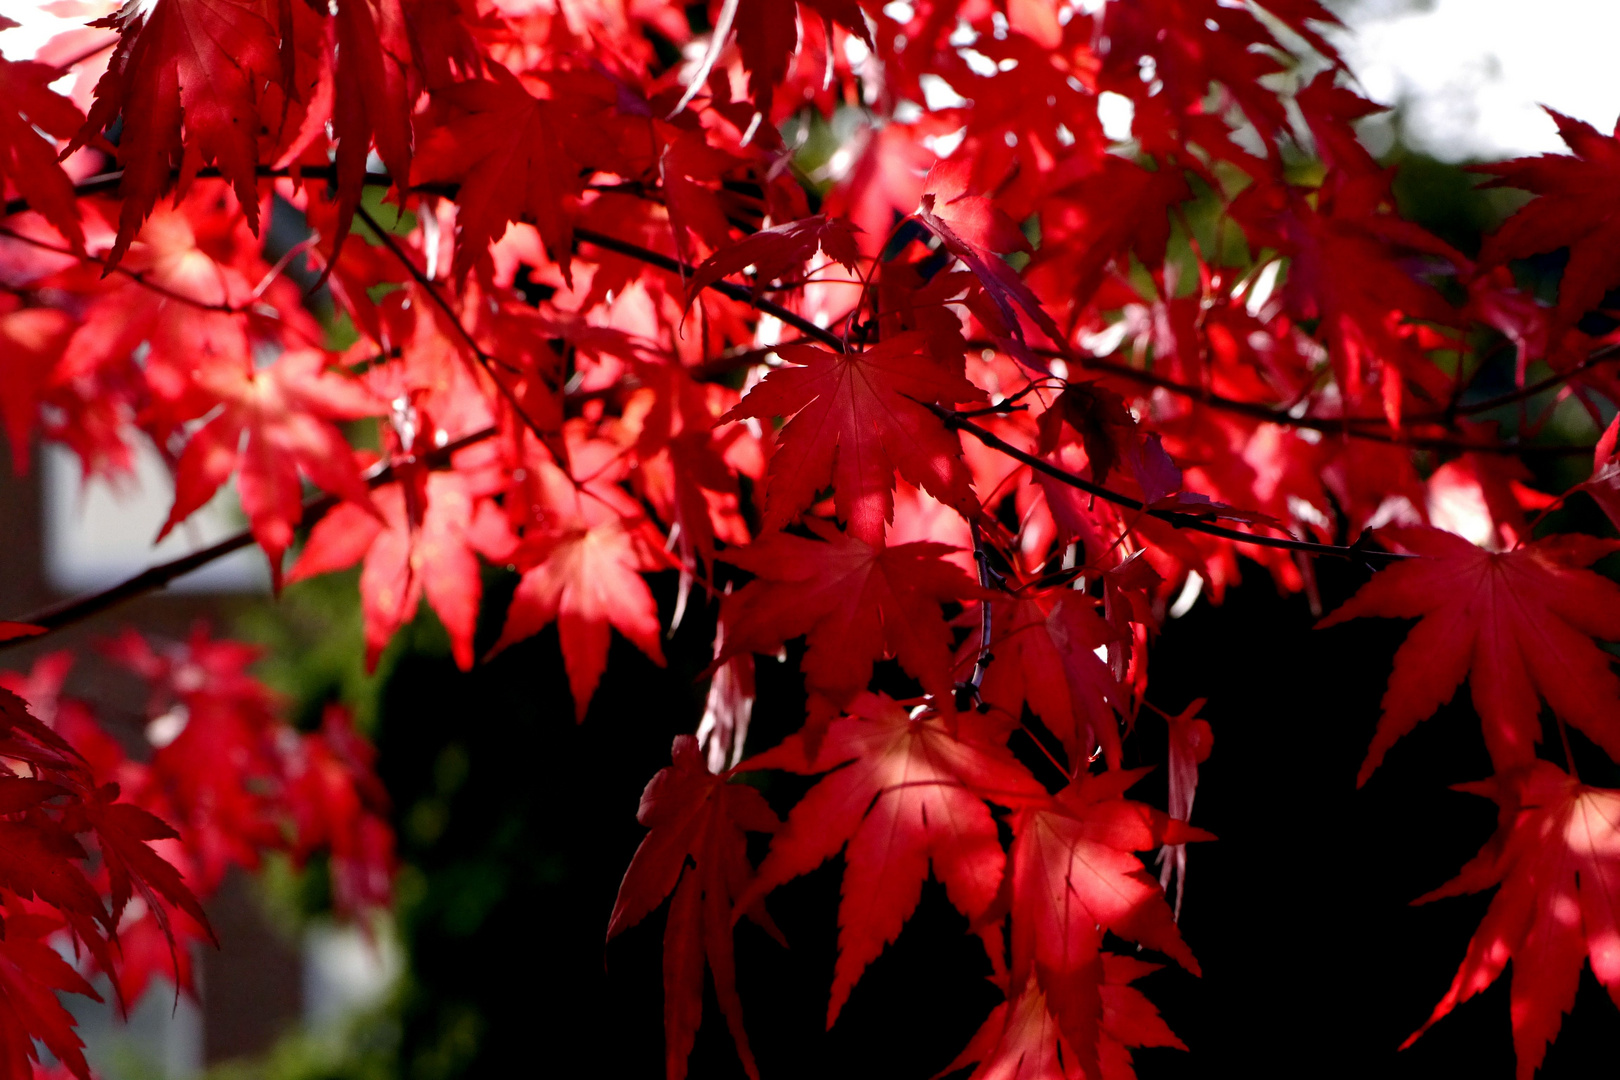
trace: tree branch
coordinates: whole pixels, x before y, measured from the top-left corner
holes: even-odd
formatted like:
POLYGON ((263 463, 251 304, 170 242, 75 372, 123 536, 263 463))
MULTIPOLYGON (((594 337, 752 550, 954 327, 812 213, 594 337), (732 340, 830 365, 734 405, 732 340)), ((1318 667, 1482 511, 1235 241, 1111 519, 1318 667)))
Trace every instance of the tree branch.
MULTIPOLYGON (((1372 419, 1295 417, 1265 405, 1222 396, 1126 365, 1088 357, 1083 365, 1262 421, 1329 434, 1410 447, 1517 455, 1524 454, 1572 455, 1590 453, 1590 446, 1536 446, 1471 442, 1434 436, 1404 435, 1361 425, 1381 423, 1372 419)), ((1595 350, 1584 362, 1567 372, 1554 374, 1522 389, 1445 412, 1418 415, 1408 418, 1415 424, 1444 422, 1457 415, 1473 415, 1511 404, 1557 386, 1598 363, 1620 357, 1620 345, 1607 345, 1595 350)), ((846 351, 842 338, 776 303, 754 296, 748 287, 722 280, 707 285, 724 296, 750 305, 836 351, 846 351)), ((584 228, 574 230, 577 239, 686 277, 695 272, 694 267, 645 247, 584 228)), ((293 168, 258 167, 260 178, 296 178, 336 182, 335 165, 293 168)), ((119 187, 123 173, 117 169, 75 184, 76 196, 106 193, 119 187)), ((408 191, 455 196, 454 186, 432 184, 407 187, 408 191)), ((384 173, 367 173, 363 181, 367 186, 395 186, 394 178, 384 173)), ((28 199, 20 197, 5 202, 4 217, 30 209, 28 199)), ((219 178, 217 166, 199 169, 198 178, 219 178)), ((1037 355, 1062 356, 1055 350, 1032 349, 1037 355)), ((992 342, 974 342, 969 347, 992 347, 992 342)))
MULTIPOLYGON (((1541 446, 1475 442, 1449 437, 1398 433, 1389 430, 1383 419, 1347 417, 1343 418, 1298 417, 1261 403, 1231 398, 1148 371, 1098 357, 1082 356, 1080 361, 1085 368, 1157 388, 1217 409, 1285 427, 1313 430, 1324 434, 1421 449, 1434 449, 1512 455, 1527 453, 1552 454, 1590 454, 1591 446, 1541 446)), ((1457 414, 1478 414, 1522 399, 1557 385, 1602 360, 1620 357, 1620 346, 1605 346, 1608 352, 1598 357, 1598 350, 1583 364, 1569 372, 1550 377, 1514 393, 1453 410, 1457 414)), ((1412 415, 1406 420, 1412 425, 1440 422, 1448 417, 1443 412, 1412 415)), ((1032 353, 1045 358, 1066 359, 1060 351, 1031 346, 1032 353)), ((999 348, 993 341, 969 340, 968 348, 999 348)))
POLYGON ((922 405, 937 416, 949 428, 965 431, 982 443, 1054 479, 1111 503, 1158 518, 1177 528, 1200 532, 1242 544, 1363 561, 1369 559, 1402 560, 1413 556, 1356 546, 1343 546, 1251 534, 1218 525, 1188 513, 1148 507, 1139 500, 1090 481, 1014 446, 972 421, 938 405, 920 401, 922 405))
MULTIPOLYGON (((992 660, 991 645, 993 633, 992 608, 988 598, 981 598, 979 649, 969 681, 956 686, 955 706, 959 713, 975 705, 983 711, 986 707, 981 695, 982 683, 989 664, 992 660)), ((974 556, 980 588, 988 591, 991 586, 991 573, 978 520, 970 522, 974 556)))
POLYGON ((49 252, 84 260, 103 266, 108 272, 119 274, 159 296, 205 311, 234 315, 248 313, 252 304, 237 305, 223 302, 219 303, 201 300, 178 292, 148 279, 142 271, 131 270, 121 264, 108 268, 106 260, 93 254, 76 252, 70 247, 55 244, 17 232, 7 227, 0 226, 0 236, 49 252))
MULTIPOLYGON (((710 283, 707 287, 739 302, 746 303, 838 352, 846 351, 845 344, 839 336, 778 304, 768 300, 755 298, 748 287, 722 280, 710 283)), ((585 228, 576 228, 573 233, 578 239, 604 249, 636 259, 644 263, 682 276, 683 280, 696 272, 696 268, 642 246, 585 228)))
MULTIPOLYGON (((243 530, 208 547, 151 567, 105 590, 50 606, 15 621, 44 628, 46 633, 0 641, 0 650, 31 642, 84 620, 134 598, 165 587, 173 581, 254 543, 252 530, 243 530)), ((489 427, 452 441, 426 455, 426 463, 433 469, 446 467, 454 453, 495 436, 498 429, 489 427)), ((325 495, 305 501, 299 525, 302 530, 312 527, 342 501, 335 496, 325 495)), ((368 487, 375 489, 395 480, 393 465, 386 465, 367 476, 368 487)))
POLYGON ((1603 362, 1613 360, 1620 360, 1620 343, 1611 342, 1593 349, 1586 358, 1566 372, 1555 373, 1516 390, 1481 401, 1461 405, 1453 412, 1464 415, 1473 415, 1523 401, 1541 392, 1555 388, 1603 362))

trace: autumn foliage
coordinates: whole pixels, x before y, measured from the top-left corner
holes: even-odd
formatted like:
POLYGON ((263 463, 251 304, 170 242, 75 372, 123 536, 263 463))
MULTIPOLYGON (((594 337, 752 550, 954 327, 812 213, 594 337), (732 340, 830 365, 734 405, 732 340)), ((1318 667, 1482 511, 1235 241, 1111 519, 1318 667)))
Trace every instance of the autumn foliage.
MULTIPOLYGON (((1200 972, 1178 928, 1191 844, 1216 840, 1187 821, 1215 733, 1195 710, 1168 717, 1147 704, 1154 637, 1168 616, 1253 574, 1317 603, 1316 560, 1348 559, 1377 571, 1322 627, 1365 616, 1416 620, 1397 653, 1360 783, 1466 683, 1495 774, 1466 787, 1500 805, 1500 828, 1475 860, 1425 899, 1497 890, 1432 1025, 1509 970, 1519 1077, 1536 1073, 1586 966, 1620 1003, 1620 792, 1582 783, 1575 758, 1594 749, 1620 762, 1620 684, 1604 642, 1620 641, 1620 589, 1599 569, 1620 542, 1561 529, 1584 499, 1620 523, 1613 323, 1592 317, 1619 282, 1619 140, 1557 115, 1570 152, 1483 168, 1533 197, 1472 257, 1396 213, 1391 176, 1357 141, 1354 123, 1371 112, 1323 32, 1335 19, 1314 0, 1106 0, 721 0, 696 6, 656 0, 85 0, 92 20, 27 59, 0 59, 0 412, 19 471, 41 436, 74 451, 86 477, 123 475, 144 441, 173 468, 172 529, 230 485, 277 586, 357 565, 369 664, 426 602, 463 670, 555 624, 574 717, 587 724, 615 634, 661 665, 666 633, 695 606, 719 612, 705 715, 641 799, 642 840, 606 929, 663 919, 666 1075, 682 1080, 710 985, 745 1070, 758 1077, 735 973, 733 927, 746 918, 772 932, 771 891, 842 856, 830 1027, 869 965, 902 933, 931 874, 978 937, 1004 998, 952 1064, 979 1078, 1129 1078, 1132 1048, 1183 1046, 1152 1005, 1149 955, 1200 972), (802 727, 775 747, 748 743, 757 667, 792 657, 803 680, 802 727), (1167 806, 1133 800, 1124 749, 1140 725, 1168 726, 1167 806), (773 807, 749 781, 766 769, 808 778, 797 804, 773 807), (1520 260, 1566 250, 1555 293, 1526 282, 1520 260), (1563 491, 1526 461, 1593 459, 1563 491), (517 576, 505 610, 485 612, 489 567, 517 576), (679 603, 662 614, 648 580, 677 575, 679 603), (481 655, 480 614, 504 628, 481 655)), ((71 658, 53 654, 0 694, 0 1070, 30 1077, 39 1043, 79 1078, 88 1073, 58 991, 87 994, 98 971, 130 1002, 161 974, 188 988, 190 948, 211 936, 198 899, 269 852, 330 855, 340 908, 358 913, 388 902, 393 843, 367 745, 335 709, 317 733, 297 733, 248 671, 252 650, 201 634, 182 644, 117 637, 104 650, 151 686, 147 750, 132 757, 60 688, 71 658)), ((50 632, 83 611, 28 614, 10 634, 50 632)))

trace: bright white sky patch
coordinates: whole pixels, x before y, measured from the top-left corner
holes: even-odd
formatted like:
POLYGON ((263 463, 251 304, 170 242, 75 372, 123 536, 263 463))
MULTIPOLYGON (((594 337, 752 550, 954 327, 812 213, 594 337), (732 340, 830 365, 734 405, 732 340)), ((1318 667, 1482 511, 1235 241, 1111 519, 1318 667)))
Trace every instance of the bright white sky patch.
POLYGON ((1610 0, 1399 0, 1360 0, 1335 5, 1352 32, 1338 41, 1368 96, 1384 105, 1406 105, 1405 135, 1410 145, 1445 159, 1492 159, 1564 150, 1553 123, 1538 106, 1542 103, 1610 132, 1620 114, 1620 78, 1613 55, 1620 36, 1620 3, 1610 0))

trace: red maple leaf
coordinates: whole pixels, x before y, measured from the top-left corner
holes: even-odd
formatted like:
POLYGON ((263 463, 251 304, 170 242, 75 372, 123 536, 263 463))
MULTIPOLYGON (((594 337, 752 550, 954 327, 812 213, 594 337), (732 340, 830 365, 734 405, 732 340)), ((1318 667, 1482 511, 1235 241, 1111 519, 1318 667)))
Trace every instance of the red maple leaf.
POLYGON ((824 524, 811 523, 821 541, 775 532, 745 547, 726 550, 723 560, 755 574, 756 579, 725 600, 725 648, 719 659, 748 652, 772 654, 787 640, 806 634, 807 648, 803 663, 807 686, 841 704, 867 688, 876 659, 891 655, 934 696, 935 707, 949 710, 953 691, 950 632, 939 606, 940 602, 978 597, 980 591, 959 568, 941 558, 952 548, 925 542, 877 548, 824 524))
POLYGON ((1620 262, 1615 253, 1620 240, 1620 202, 1615 193, 1616 178, 1620 176, 1620 140, 1601 133, 1587 123, 1548 109, 1572 155, 1548 154, 1474 167, 1499 177, 1491 185, 1521 188, 1539 196, 1504 221, 1500 229, 1485 238, 1480 261, 1488 266, 1566 247, 1570 255, 1560 283, 1554 322, 1559 329, 1570 327, 1587 311, 1598 306, 1605 292, 1620 281, 1620 262))
POLYGON ((336 232, 332 240, 334 254, 339 251, 363 192, 368 154, 374 138, 377 153, 401 189, 411 175, 411 117, 415 101, 405 33, 405 14, 399 0, 355 0, 331 6, 333 53, 331 125, 336 144, 334 155, 338 199, 336 232))
POLYGON ((230 364, 212 365, 196 374, 199 383, 222 402, 222 411, 190 437, 177 465, 175 502, 158 539, 206 503, 232 473, 240 470, 238 481, 241 503, 255 536, 269 560, 273 579, 279 589, 282 559, 302 514, 301 472, 325 490, 368 508, 372 503, 347 441, 332 422, 380 414, 384 408, 358 383, 325 371, 327 355, 314 350, 287 351, 273 366, 255 372, 230 364))
POLYGON ((689 306, 703 289, 725 277, 753 267, 756 294, 762 287, 786 276, 787 272, 803 266, 819 250, 830 260, 842 265, 852 273, 856 272, 860 255, 854 234, 859 229, 843 219, 817 215, 761 230, 732 245, 715 252, 698 267, 688 284, 687 301, 689 306))
POLYGON ((14 468, 21 474, 29 468, 32 438, 37 424, 40 404, 63 349, 74 330, 75 321, 65 313, 48 308, 25 308, 0 315, 0 346, 11 359, 4 379, 0 381, 0 418, 4 419, 14 468))
POLYGON ((1492 798, 1501 806, 1498 832, 1452 882, 1418 899, 1417 903, 1499 887, 1450 987, 1424 1026, 1402 1045, 1408 1046, 1456 1006, 1491 985, 1512 960, 1511 1010, 1518 1080, 1531 1080, 1575 1000, 1582 963, 1589 958, 1594 975, 1620 1004, 1620 791, 1586 787, 1546 761, 1540 761, 1477 783, 1457 785, 1457 789, 1492 798))
POLYGON ((614 483, 625 473, 621 451, 601 439, 575 443, 569 451, 573 469, 588 480, 576 481, 551 462, 532 460, 528 468, 540 519, 510 558, 523 572, 492 655, 556 622, 577 719, 582 722, 606 664, 612 629, 616 629, 659 666, 664 665, 657 605, 640 572, 663 567, 655 536, 636 502, 614 483))
POLYGON ((457 245, 453 271, 462 278, 476 261, 487 259, 488 246, 503 235, 509 222, 533 222, 550 253, 567 275, 571 255, 574 199, 583 188, 579 167, 564 146, 564 128, 575 122, 557 98, 536 99, 512 73, 497 62, 488 63, 489 79, 464 81, 435 92, 430 110, 419 119, 418 147, 411 174, 413 184, 458 182, 457 245))
POLYGON ((1620 640, 1620 586, 1583 568, 1616 548, 1616 544, 1579 536, 1558 537, 1499 554, 1476 547, 1455 534, 1427 527, 1385 529, 1388 541, 1420 556, 1385 568, 1339 609, 1317 624, 1321 628, 1364 616, 1420 619, 1396 654, 1377 729, 1357 781, 1363 785, 1393 744, 1449 700, 1466 676, 1493 763, 1500 772, 1531 762, 1541 735, 1539 694, 1562 720, 1572 723, 1612 756, 1620 757, 1620 683, 1610 666, 1610 657, 1590 639, 1620 640))
MULTIPOLYGON (((945 1069, 947 1073, 974 1063, 979 1064, 968 1080, 1087 1080, 1090 1075, 1063 1036, 1038 983, 1031 979, 1013 999, 996 1007, 960 1055, 945 1069)), ((1101 1017, 1097 1048, 1098 1073, 1102 1080, 1135 1080, 1129 1049, 1144 1047, 1169 1047, 1186 1050, 1185 1044, 1174 1034, 1148 999, 1130 983, 1158 969, 1159 965, 1111 953, 1102 954, 1101 1017)))
POLYGON ((118 156, 124 169, 118 237, 107 259, 117 264, 169 182, 171 167, 179 157, 182 189, 204 164, 216 164, 235 190, 255 233, 258 227, 257 163, 261 88, 281 78, 278 32, 244 0, 154 0, 148 3, 128 3, 119 13, 92 24, 119 29, 120 38, 106 72, 96 86, 96 99, 88 118, 68 149, 75 149, 122 117, 118 156))
POLYGON ((475 499, 466 477, 455 473, 434 473, 411 499, 401 484, 388 485, 374 492, 375 515, 356 503, 340 504, 317 523, 286 580, 290 583, 350 566, 364 558, 360 583, 368 668, 373 670, 382 652, 399 628, 414 617, 424 595, 449 634, 453 659, 465 671, 473 664, 473 639, 482 592, 479 553, 495 559, 510 555, 512 542, 499 511, 486 499, 475 499))
POLYGON ((83 237, 73 184, 56 160, 56 149, 47 136, 63 139, 72 137, 84 121, 74 102, 51 91, 49 85, 61 76, 59 68, 33 61, 9 61, 0 56, 0 191, 9 180, 37 211, 76 246, 82 243, 83 237))
MULTIPOLYGON (((1167 808, 1171 817, 1184 822, 1189 821, 1198 783, 1198 767, 1208 758, 1213 746, 1213 735, 1209 722, 1197 716, 1207 699, 1199 698, 1190 703, 1180 714, 1165 717, 1168 728, 1168 791, 1167 808)), ((1185 843, 1161 847, 1158 857, 1161 866, 1160 885, 1166 889, 1173 873, 1177 884, 1174 912, 1179 920, 1184 891, 1187 855, 1185 843)))
MULTIPOLYGON (((666 1080, 682 1080, 701 1017, 705 961, 711 973, 717 996, 748 1076, 759 1079, 742 1023, 741 1003, 736 993, 732 925, 733 907, 747 891, 753 873, 747 857, 744 830, 773 833, 780 823, 757 790, 710 773, 694 736, 680 735, 674 740, 671 765, 653 776, 642 797, 636 818, 650 830, 636 851, 620 887, 607 932, 608 940, 639 922, 673 892, 664 941, 666 1080)), ((775 930, 761 911, 754 915, 768 930, 775 930)))
MULTIPOLYGON (((981 699, 1016 723, 1025 704, 1062 743, 1072 762, 1089 760, 1100 746, 1109 767, 1119 767, 1121 747, 1116 709, 1123 709, 1123 692, 1106 663, 1095 651, 1116 637, 1087 597, 1071 590, 1055 590, 1040 595, 1022 594, 991 601, 992 656, 981 686, 981 699)), ((965 659, 978 649, 978 637, 969 636, 958 656, 965 659)))
MULTIPOLYGON (((775 87, 785 79, 800 41, 797 6, 787 0, 723 0, 714 20, 708 49, 688 81, 688 89, 675 108, 680 111, 706 84, 714 65, 735 31, 737 46, 749 75, 748 92, 763 113, 769 114, 775 87)), ((866 22, 857 0, 799 0, 829 23, 835 21, 871 45, 866 22)))
POLYGON ((58 992, 82 995, 98 1002, 102 1000, 90 984, 52 948, 49 938, 62 927, 60 921, 27 911, 9 899, 4 914, 5 935, 0 940, 0 1075, 7 1080, 32 1080, 36 1075, 36 1039, 79 1080, 90 1080, 91 1072, 83 1054, 83 1043, 74 1030, 77 1021, 57 997, 58 992))
POLYGON ((810 345, 782 346, 776 351, 794 366, 775 369, 718 421, 722 423, 749 418, 789 417, 770 463, 764 526, 767 531, 781 528, 817 499, 818 493, 831 483, 838 518, 848 523, 851 536, 879 545, 892 515, 895 473, 968 516, 977 511, 959 441, 922 403, 943 404, 984 400, 984 394, 964 377, 962 360, 950 363, 928 355, 922 333, 900 333, 864 352, 836 353, 810 345))
POLYGON ((287 794, 297 833, 292 855, 295 866, 302 867, 318 850, 329 852, 334 906, 341 915, 352 916, 386 908, 391 897, 394 872, 393 836, 388 824, 390 802, 386 790, 373 772, 376 749, 355 730, 345 707, 329 704, 324 712, 320 731, 300 736, 290 758, 287 794))
POLYGON ((1198 975, 1199 965, 1181 938, 1160 886, 1133 853, 1171 844, 1214 838, 1150 807, 1121 798, 1147 769, 1087 774, 1044 803, 1021 809, 1014 819, 1011 865, 1002 889, 1012 916, 1010 985, 1023 986, 1032 977, 1045 994, 1060 1031, 1088 1071, 1098 1057, 1103 1005, 1100 989, 1103 982, 1102 931, 1159 951, 1198 975))
POLYGON ((1000 255, 1028 251, 1031 245, 1016 224, 984 195, 970 193, 972 162, 958 156, 937 162, 928 174, 916 215, 953 254, 968 266, 997 307, 1003 326, 994 328, 1011 354, 1032 368, 1044 369, 1029 350, 1015 304, 1059 347, 1067 340, 1033 292, 1000 255))
POLYGON ((739 770, 774 768, 802 774, 831 773, 796 804, 742 902, 744 907, 780 884, 809 872, 847 847, 839 919, 839 950, 826 1020, 830 1029, 863 971, 893 941, 916 908, 930 864, 956 908, 974 922, 986 914, 996 896, 1006 860, 986 800, 1008 805, 1046 796, 1045 790, 999 741, 1004 728, 976 714, 962 714, 949 725, 932 710, 917 716, 884 695, 862 694, 847 707, 852 715, 834 721, 813 744, 803 731, 739 765, 739 770))

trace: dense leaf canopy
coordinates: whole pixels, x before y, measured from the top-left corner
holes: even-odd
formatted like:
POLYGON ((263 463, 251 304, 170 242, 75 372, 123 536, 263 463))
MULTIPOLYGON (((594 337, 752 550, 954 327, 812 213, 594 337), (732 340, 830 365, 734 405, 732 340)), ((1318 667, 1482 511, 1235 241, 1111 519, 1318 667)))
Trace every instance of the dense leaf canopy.
MULTIPOLYGON (((19 470, 40 436, 71 449, 87 477, 120 478, 150 446, 176 478, 166 533, 232 487, 249 527, 242 539, 8 628, 11 638, 47 633, 253 541, 277 586, 357 565, 369 665, 426 601, 464 671, 554 624, 568 679, 541 689, 589 725, 616 634, 661 665, 667 636, 695 605, 718 613, 706 715, 647 787, 639 818, 648 828, 607 926, 615 936, 663 907, 668 1080, 685 1076, 709 976, 745 1069, 757 1076, 734 970, 733 926, 745 916, 771 929, 771 891, 843 853, 829 1027, 869 966, 901 933, 931 872, 973 929, 1005 998, 955 1062, 978 1077, 1129 1077, 1132 1047, 1182 1045, 1134 982, 1154 969, 1132 945, 1199 972, 1163 891, 1175 869, 1180 910, 1198 771, 1215 741, 1207 721, 1145 709, 1154 640, 1166 619, 1256 573, 1317 606, 1316 560, 1351 559, 1379 572, 1323 626, 1366 615, 1418 620, 1398 652, 1362 780, 1467 681, 1496 774, 1470 787, 1501 804, 1501 832, 1442 894, 1500 888, 1435 1021, 1513 966, 1513 1025, 1520 1077, 1532 1076, 1570 1006, 1583 961, 1620 1002, 1620 793, 1581 783, 1572 746, 1620 756, 1620 686, 1602 642, 1620 640, 1620 592, 1593 567, 1618 545, 1571 530, 1568 504, 1617 511, 1614 411, 1620 340, 1601 311, 1620 278, 1614 219, 1620 140, 1558 115, 1571 153, 1483 167, 1531 199, 1472 255, 1399 215, 1391 175, 1357 142, 1355 123, 1372 112, 1325 36, 1336 20, 1314 0, 799 0, 127 0, 85 0, 92 19, 26 59, 0 58, 0 414, 19 470), (802 656, 802 727, 773 748, 748 745, 756 670, 802 656), (1128 799, 1124 748, 1138 725, 1168 723, 1168 807, 1128 799), (816 778, 782 821, 746 781, 762 769, 816 778), (489 566, 518 576, 486 653, 477 634, 489 566), (662 616, 646 576, 678 574, 679 602, 662 616), (1522 261, 1567 251, 1557 287, 1522 261)), ((164 971, 189 989, 189 945, 210 935, 198 898, 271 852, 330 857, 339 908, 357 913, 388 903, 394 854, 369 747, 335 708, 317 732, 296 732, 247 669, 253 650, 203 635, 168 646, 126 634, 106 650, 150 684, 148 752, 130 757, 62 687, 71 657, 52 654, 0 696, 0 1076, 30 1077, 40 1044, 80 1080, 88 1071, 58 991, 87 994, 98 971, 129 1001, 164 971)))

